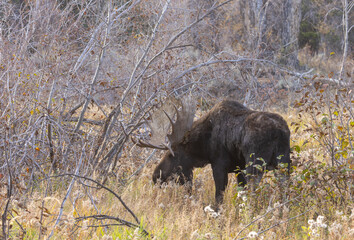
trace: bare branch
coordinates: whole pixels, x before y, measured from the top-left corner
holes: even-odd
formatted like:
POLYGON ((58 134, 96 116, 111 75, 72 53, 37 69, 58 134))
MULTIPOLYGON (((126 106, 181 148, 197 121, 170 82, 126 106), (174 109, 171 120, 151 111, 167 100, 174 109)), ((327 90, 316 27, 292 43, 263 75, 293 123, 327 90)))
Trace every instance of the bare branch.
MULTIPOLYGON (((109 188, 98 182, 90 178, 84 176, 76 175, 78 174, 73 174, 67 173, 69 174, 63 174, 49 177, 52 178, 56 177, 54 178, 65 176, 70 176, 74 178, 78 178, 90 181, 94 183, 100 187, 106 190, 112 194, 120 201, 123 206, 130 214, 135 220, 139 226, 140 224, 140 222, 136 215, 132 212, 132 211, 125 203, 121 198, 119 195, 109 188)), ((86 185, 86 186, 91 187, 93 186, 86 185)))
MULTIPOLYGON (((62 216, 64 208, 64 205, 71 192, 71 191, 76 180, 76 178, 74 177, 71 182, 67 190, 67 192, 61 204, 60 210, 58 216, 50 234, 48 237, 49 240, 52 236, 53 236, 55 227, 58 225, 62 216)), ((78 175, 79 173, 82 162, 82 160, 84 156, 86 145, 85 143, 83 147, 81 153, 82 153, 76 168, 74 176, 78 175)))

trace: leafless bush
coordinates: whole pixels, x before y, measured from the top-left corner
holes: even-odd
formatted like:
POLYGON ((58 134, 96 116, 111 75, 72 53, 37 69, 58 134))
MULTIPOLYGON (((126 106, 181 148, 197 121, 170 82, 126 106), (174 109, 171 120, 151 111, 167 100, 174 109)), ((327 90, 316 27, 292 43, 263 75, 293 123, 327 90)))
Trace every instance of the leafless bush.
MULTIPOLYGON (((235 7, 235 0, 209 1, 201 8, 197 8, 189 1, 142 1, 138 0, 118 1, 41 1, 18 1, 22 4, 5 1, 0 2, 0 46, 0 163, 1 196, 5 199, 2 205, 2 237, 6 238, 11 235, 9 220, 14 218, 11 202, 37 191, 41 193, 43 198, 50 196, 59 188, 66 190, 66 196, 62 201, 62 207, 68 199, 75 184, 83 177, 96 181, 101 188, 113 176, 117 177, 122 187, 134 173, 138 165, 133 164, 134 168, 128 175, 125 166, 132 164, 127 159, 140 163, 144 161, 125 157, 131 153, 132 144, 128 139, 139 127, 146 128, 145 120, 153 109, 170 95, 181 97, 191 92, 199 99, 199 108, 208 108, 214 101, 228 96, 251 104, 275 101, 271 95, 279 90, 277 83, 291 74, 296 80, 302 77, 287 69, 280 67, 270 60, 262 59, 252 51, 240 51, 240 44, 233 48, 232 37, 221 36, 232 23, 219 13, 231 14, 229 6, 235 7), (204 44, 202 40, 207 35, 202 29, 214 29, 213 36, 204 44), (192 38, 194 32, 198 35, 196 42, 192 38), (202 41, 203 49, 195 47, 202 41), (261 92, 265 86, 271 91, 261 92), (275 78, 268 81, 269 76, 275 78)), ((59 223, 62 215, 58 214, 48 233, 45 229, 45 203, 43 199, 39 226, 40 234, 49 234, 59 223)), ((81 184, 87 190, 85 182, 81 179, 81 184)))

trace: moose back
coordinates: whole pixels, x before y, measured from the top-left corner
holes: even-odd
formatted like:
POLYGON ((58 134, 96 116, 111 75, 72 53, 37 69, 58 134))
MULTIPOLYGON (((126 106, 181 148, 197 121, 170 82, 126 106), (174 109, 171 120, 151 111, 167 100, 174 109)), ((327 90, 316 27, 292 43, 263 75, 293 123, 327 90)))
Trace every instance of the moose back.
MULTIPOLYGON (((215 198, 217 203, 221 203, 223 199, 223 193, 228 183, 228 173, 238 173, 237 178, 239 184, 243 186, 247 183, 257 185, 262 177, 264 170, 271 170, 277 168, 279 164, 284 164, 288 172, 290 168, 290 132, 286 121, 278 114, 267 112, 253 111, 235 101, 226 100, 217 104, 207 113, 195 122, 193 120, 195 109, 189 102, 182 103, 181 111, 175 106, 177 117, 175 121, 164 111, 172 127, 172 134, 167 134, 168 142, 159 145, 148 143, 139 139, 138 146, 150 147, 168 150, 154 171, 153 176, 153 182, 164 182, 173 180, 181 184, 192 183, 193 175, 193 169, 211 164, 216 189, 215 198)), ((157 130, 151 124, 151 129, 153 137, 157 130)))

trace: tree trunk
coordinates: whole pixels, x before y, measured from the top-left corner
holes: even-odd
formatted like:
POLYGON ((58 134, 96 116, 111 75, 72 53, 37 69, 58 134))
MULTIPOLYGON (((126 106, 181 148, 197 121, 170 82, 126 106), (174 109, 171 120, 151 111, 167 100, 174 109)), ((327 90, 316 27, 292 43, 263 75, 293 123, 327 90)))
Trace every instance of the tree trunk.
POLYGON ((299 31, 301 16, 300 8, 301 0, 288 0, 284 1, 276 0, 240 0, 240 9, 242 13, 242 19, 244 27, 243 34, 244 41, 249 51, 253 51, 255 56, 258 58, 264 58, 276 61, 285 65, 298 66, 297 54, 298 46, 297 39, 299 31))
POLYGON ((282 47, 282 52, 280 62, 285 65, 296 67, 299 65, 297 57, 298 51, 298 37, 300 24, 301 16, 300 8, 301 0, 286 0, 283 5, 283 9, 282 24, 283 22, 282 31, 281 41, 282 47))

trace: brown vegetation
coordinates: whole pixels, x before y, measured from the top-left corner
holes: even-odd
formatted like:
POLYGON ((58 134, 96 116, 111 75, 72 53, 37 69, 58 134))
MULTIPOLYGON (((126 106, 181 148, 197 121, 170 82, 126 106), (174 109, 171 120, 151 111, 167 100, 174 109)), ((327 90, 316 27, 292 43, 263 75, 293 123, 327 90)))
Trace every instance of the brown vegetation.
POLYGON ((353 75, 351 51, 353 31, 350 25, 353 15, 353 4, 346 1, 302 1, 301 7, 298 1, 266 1, 266 5, 257 5, 255 0, 247 6, 249 10, 241 14, 241 7, 250 1, 235 0, 215 1, 210 0, 150 1, 133 0, 105 1, 88 1, 11 0, 0 2, 0 183, 1 239, 145 239, 240 239, 245 237, 302 239, 309 238, 351 239, 353 234, 353 75), (155 110, 171 97, 181 99, 191 94, 197 102, 197 119, 213 106, 227 97, 255 110, 281 113, 289 124, 293 151, 289 188, 284 196, 274 175, 267 172, 256 190, 245 192, 239 189, 235 177, 231 176, 220 212, 211 211, 208 205, 213 203, 213 177, 209 167, 193 171, 193 187, 190 197, 186 188, 170 183, 161 189, 152 184, 151 175, 161 155, 161 151, 139 148, 130 141, 131 136, 141 136, 149 140, 150 128, 147 123, 155 110))

